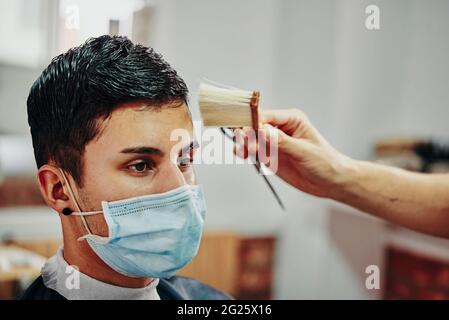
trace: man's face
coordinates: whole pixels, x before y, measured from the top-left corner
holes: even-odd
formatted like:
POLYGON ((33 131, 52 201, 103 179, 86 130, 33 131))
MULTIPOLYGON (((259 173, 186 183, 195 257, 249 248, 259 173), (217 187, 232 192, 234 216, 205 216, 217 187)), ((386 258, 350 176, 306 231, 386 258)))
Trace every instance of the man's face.
MULTIPOLYGON (((79 189, 77 197, 83 211, 101 210, 101 201, 113 201, 133 197, 165 192, 176 188, 186 183, 193 184, 195 179, 191 163, 195 146, 191 119, 186 104, 178 107, 170 106, 164 106, 160 108, 145 108, 143 102, 133 102, 116 109, 112 114, 102 125, 102 129, 98 137, 87 144, 84 155, 83 180, 83 187, 79 189), (170 141, 171 132, 176 129, 182 129, 189 134, 189 139, 182 144, 180 140, 170 141)), ((102 215, 87 217, 92 233, 104 236, 108 235, 107 226, 102 215)))

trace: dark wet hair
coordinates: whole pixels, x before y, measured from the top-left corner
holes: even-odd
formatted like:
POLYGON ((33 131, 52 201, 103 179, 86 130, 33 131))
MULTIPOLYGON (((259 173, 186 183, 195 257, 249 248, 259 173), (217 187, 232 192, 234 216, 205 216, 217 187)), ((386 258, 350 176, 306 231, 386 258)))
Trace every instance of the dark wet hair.
POLYGON ((109 117, 114 110, 124 103, 141 100, 150 106, 159 107, 166 104, 187 103, 188 90, 186 84, 163 58, 152 49, 132 42, 125 37, 101 36, 87 40, 84 44, 54 58, 32 86, 27 100, 28 120, 32 137, 35 157, 38 168, 51 161, 70 174, 78 184, 82 184, 83 157, 85 146, 99 134, 101 127, 101 120, 109 117))

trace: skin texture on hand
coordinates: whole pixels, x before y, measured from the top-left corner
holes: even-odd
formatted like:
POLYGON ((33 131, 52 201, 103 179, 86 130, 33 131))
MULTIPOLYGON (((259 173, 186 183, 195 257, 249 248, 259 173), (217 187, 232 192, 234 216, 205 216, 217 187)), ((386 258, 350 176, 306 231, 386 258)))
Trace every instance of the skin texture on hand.
MULTIPOLYGON (((266 111, 261 112, 261 120, 264 124, 259 135, 260 139, 259 144, 254 139, 248 138, 248 130, 235 130, 236 141, 244 141, 244 144, 236 144, 235 153, 241 157, 254 156, 259 145, 266 143, 269 147, 273 147, 273 135, 277 135, 276 139, 277 155, 277 169, 276 174, 291 185, 304 192, 321 197, 330 197, 333 191, 342 179, 341 175, 346 167, 350 166, 351 160, 338 152, 326 141, 312 125, 307 117, 299 109, 287 109, 289 110, 266 111)), ((262 163, 268 163, 274 160, 260 157, 262 163)))
MULTIPOLYGON (((449 174, 430 174, 416 173, 368 162, 354 160, 340 153, 331 146, 312 125, 304 113, 296 109, 270 110, 261 112, 261 120, 264 124, 258 140, 249 138, 248 130, 235 130, 236 140, 235 153, 242 157, 254 156, 261 146, 267 144, 268 148, 277 147, 277 175, 291 185, 302 191, 316 196, 330 198, 405 227, 431 235, 449 238, 449 174)), ((266 157, 259 157, 261 162, 269 165, 274 160, 266 157)))

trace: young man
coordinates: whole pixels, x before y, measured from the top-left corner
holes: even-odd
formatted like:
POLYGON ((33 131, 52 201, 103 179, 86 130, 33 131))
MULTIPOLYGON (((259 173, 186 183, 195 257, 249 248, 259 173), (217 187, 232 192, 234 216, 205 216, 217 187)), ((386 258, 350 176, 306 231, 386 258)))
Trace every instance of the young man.
POLYGON ((173 276, 176 272, 187 264, 196 254, 199 246, 204 218, 205 206, 201 187, 196 185, 192 164, 195 146, 191 117, 187 105, 188 90, 184 82, 162 57, 149 48, 135 44, 123 37, 100 36, 89 40, 84 44, 55 58, 32 86, 28 99, 28 115, 38 172, 37 176, 41 192, 47 204, 59 214, 61 220, 64 246, 43 267, 42 274, 23 295, 22 299, 227 299, 226 295, 195 280, 173 276), (192 138, 184 145, 169 138, 174 129, 183 129, 192 138))

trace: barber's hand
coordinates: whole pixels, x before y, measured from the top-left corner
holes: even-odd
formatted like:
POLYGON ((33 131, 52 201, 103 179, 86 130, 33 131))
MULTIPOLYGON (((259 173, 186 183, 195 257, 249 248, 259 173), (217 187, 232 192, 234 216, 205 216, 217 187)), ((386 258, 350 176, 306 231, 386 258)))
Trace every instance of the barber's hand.
MULTIPOLYGON (((271 148, 278 147, 277 169, 276 174, 291 185, 305 192, 322 197, 330 197, 344 178, 344 170, 350 166, 352 160, 335 150, 319 133, 312 125, 304 113, 297 109, 290 109, 286 110, 274 110, 262 111, 260 116, 263 126, 261 138, 258 145, 253 138, 248 139, 248 130, 235 130, 236 144, 234 151, 239 157, 255 156, 258 146, 266 142, 271 148), (272 135, 277 135, 277 139, 272 135)), ((268 164, 276 159, 260 157, 260 162, 268 164)))

